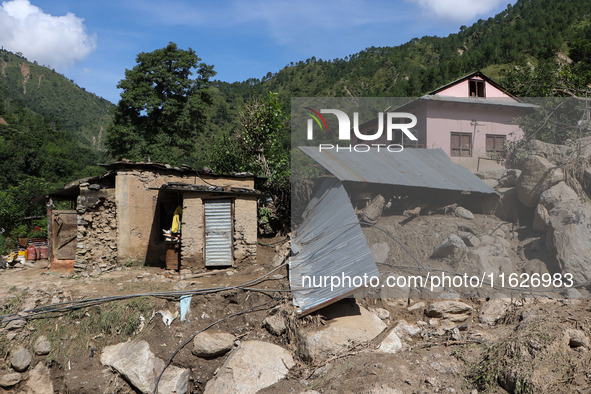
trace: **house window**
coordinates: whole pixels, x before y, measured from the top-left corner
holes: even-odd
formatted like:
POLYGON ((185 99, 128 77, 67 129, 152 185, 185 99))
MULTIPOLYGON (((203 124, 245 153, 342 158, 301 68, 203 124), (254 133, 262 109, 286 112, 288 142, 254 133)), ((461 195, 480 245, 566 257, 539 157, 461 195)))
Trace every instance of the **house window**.
POLYGON ((450 152, 450 156, 455 157, 472 157, 472 137, 471 133, 467 133, 451 132, 450 152))
POLYGON ((486 151, 489 156, 495 156, 501 154, 505 151, 505 147, 506 137, 505 135, 501 135, 487 134, 486 137, 486 151))
POLYGON ((485 97, 485 82, 482 80, 469 80, 469 96, 472 97, 485 97))

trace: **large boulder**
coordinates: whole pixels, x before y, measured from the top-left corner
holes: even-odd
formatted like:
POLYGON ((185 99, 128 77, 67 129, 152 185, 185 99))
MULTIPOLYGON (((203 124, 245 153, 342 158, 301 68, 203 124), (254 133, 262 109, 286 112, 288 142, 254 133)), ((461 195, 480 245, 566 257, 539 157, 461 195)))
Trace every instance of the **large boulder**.
POLYGON ((550 213, 550 225, 548 229, 546 239, 547 247, 554 252, 564 274, 569 273, 573 275, 573 280, 575 284, 582 284, 591 281, 591 205, 577 203, 566 207, 556 207, 550 213))
POLYGON ((543 157, 548 160, 559 165, 564 163, 568 159, 569 153, 572 149, 568 146, 548 143, 537 140, 531 140, 529 143, 529 148, 538 155, 543 157))
POLYGON ((539 200, 539 204, 541 205, 549 211, 558 206, 566 206, 570 205, 579 201, 579 198, 575 191, 570 188, 564 181, 560 182, 541 193, 539 200))
POLYGON ((285 377, 290 369, 295 363, 289 351, 277 345, 260 341, 243 341, 238 348, 232 351, 214 378, 207 382, 204 393, 208 394, 227 393, 237 393, 246 394, 253 393, 272 385, 285 377))
MULTIPOLYGON (((101 363, 114 369, 122 375, 130 384, 143 393, 152 393, 157 379, 164 367, 165 362, 154 355, 150 349, 148 343, 142 339, 138 341, 130 341, 110 346, 104 348, 100 358, 101 363)), ((189 370, 170 365, 165 371, 159 383, 158 388, 158 393, 186 393, 188 389, 189 370)))
POLYGON ((386 324, 375 314, 362 307, 355 305, 349 305, 342 303, 331 305, 329 313, 334 312, 335 317, 327 321, 327 324, 318 328, 303 330, 300 334, 302 341, 302 346, 299 348, 301 357, 307 360, 311 360, 346 351, 353 345, 370 341, 378 335, 386 328, 386 324))
POLYGON ((564 175, 562 170, 543 157, 537 155, 533 155, 525 159, 522 171, 517 181, 517 192, 519 201, 526 207, 530 208, 534 208, 538 202, 540 195, 546 190, 558 183, 564 179, 564 175))

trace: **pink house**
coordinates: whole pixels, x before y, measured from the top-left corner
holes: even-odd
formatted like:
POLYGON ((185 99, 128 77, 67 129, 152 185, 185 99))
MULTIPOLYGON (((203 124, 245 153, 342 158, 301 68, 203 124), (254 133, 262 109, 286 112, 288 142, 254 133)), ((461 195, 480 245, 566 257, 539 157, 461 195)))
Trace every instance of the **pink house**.
MULTIPOLYGON (((453 162, 460 164, 473 171, 480 169, 500 166, 498 158, 504 151, 506 141, 513 141, 523 138, 523 132, 517 124, 515 119, 534 111, 535 105, 523 103, 481 72, 477 71, 437 89, 395 110, 397 112, 408 112, 417 116, 417 124, 412 130, 419 141, 403 140, 404 147, 430 148, 441 148, 450 156, 453 162)), ((375 128, 376 119, 365 124, 361 128, 375 128)))

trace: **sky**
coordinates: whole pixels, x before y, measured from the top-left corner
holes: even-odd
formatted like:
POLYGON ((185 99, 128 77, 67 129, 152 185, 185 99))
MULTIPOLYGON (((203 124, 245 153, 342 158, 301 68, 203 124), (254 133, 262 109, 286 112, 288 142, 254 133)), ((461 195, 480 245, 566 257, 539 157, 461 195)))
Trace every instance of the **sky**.
POLYGON ((87 90, 117 104, 121 92, 116 86, 125 76, 125 70, 135 67, 137 54, 165 47, 171 40, 183 49, 192 48, 205 63, 212 64, 217 74, 214 79, 230 82, 263 77, 269 72, 276 72, 291 63, 313 57, 326 60, 348 56, 369 47, 394 46, 402 44, 413 38, 429 35, 445 36, 458 31, 461 25, 468 26, 480 19, 485 19, 498 13, 516 0, 256 0, 166 0, 4 0, 0 7, 0 46, 13 52, 20 52, 28 59, 53 68, 87 90))

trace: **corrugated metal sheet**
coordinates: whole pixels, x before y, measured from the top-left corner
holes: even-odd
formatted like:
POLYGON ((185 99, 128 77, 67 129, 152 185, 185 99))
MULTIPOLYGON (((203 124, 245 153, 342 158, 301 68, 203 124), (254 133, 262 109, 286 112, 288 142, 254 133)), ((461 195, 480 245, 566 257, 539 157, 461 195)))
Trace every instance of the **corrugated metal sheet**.
POLYGON ((320 153, 318 147, 300 147, 301 150, 342 181, 364 182, 460 191, 488 193, 496 194, 496 191, 463 166, 453 163, 442 149, 417 149, 409 148, 399 152, 389 152, 382 148, 379 153, 375 148, 368 152, 350 152, 342 150, 338 152, 324 150, 320 153))
POLYGON ((227 266, 233 264, 232 247, 232 200, 204 200, 205 222, 205 267, 227 266))
POLYGON ((313 200, 309 203, 303 222, 296 232, 292 244, 292 254, 289 265, 290 286, 293 292, 293 299, 299 313, 306 314, 334 302, 360 288, 353 283, 331 289, 330 285, 316 287, 303 284, 303 276, 317 279, 327 277, 363 277, 380 276, 349 198, 342 184, 335 179, 326 179, 313 200))

